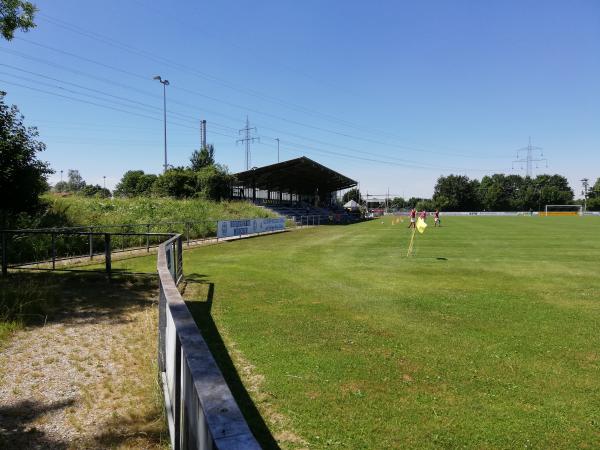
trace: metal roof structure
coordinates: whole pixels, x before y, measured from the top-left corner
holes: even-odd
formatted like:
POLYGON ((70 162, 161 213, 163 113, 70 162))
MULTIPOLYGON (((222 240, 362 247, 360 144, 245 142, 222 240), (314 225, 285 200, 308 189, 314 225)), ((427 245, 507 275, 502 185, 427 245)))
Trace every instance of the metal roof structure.
POLYGON ((319 193, 329 193, 356 186, 357 182, 304 156, 298 158, 266 166, 255 168, 235 174, 239 185, 250 188, 254 187, 258 189, 312 195, 318 190, 319 193))

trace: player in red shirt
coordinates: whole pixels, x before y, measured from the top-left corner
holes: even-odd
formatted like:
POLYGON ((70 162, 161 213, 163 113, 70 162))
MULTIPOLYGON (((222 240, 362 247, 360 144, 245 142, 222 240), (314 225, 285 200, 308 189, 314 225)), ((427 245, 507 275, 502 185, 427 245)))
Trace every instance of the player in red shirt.
POLYGON ((426 221, 427 215, 427 213, 425 209, 423 210, 422 210, 420 214, 420 218, 424 221, 426 221))
POLYGON ((415 228, 416 226, 416 210, 414 207, 410 212, 410 222, 408 228, 415 228))
POLYGON ((441 222, 439 216, 439 211, 437 208, 434 213, 434 227, 440 226, 441 228, 441 222))

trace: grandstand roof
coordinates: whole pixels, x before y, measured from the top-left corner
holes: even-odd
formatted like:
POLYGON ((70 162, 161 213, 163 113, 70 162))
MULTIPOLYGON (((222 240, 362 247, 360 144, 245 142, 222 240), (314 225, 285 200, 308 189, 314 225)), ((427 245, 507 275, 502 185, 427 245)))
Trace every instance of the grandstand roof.
POLYGON ((316 189, 321 193, 332 192, 356 186, 357 182, 304 156, 298 158, 266 166, 256 168, 236 174, 239 185, 250 187, 254 186, 259 189, 304 194, 314 194, 316 189))

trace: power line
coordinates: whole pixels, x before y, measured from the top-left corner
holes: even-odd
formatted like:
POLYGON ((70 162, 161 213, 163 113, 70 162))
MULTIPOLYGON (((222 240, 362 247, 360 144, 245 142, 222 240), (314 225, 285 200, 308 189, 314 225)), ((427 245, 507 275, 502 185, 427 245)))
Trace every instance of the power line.
MULTIPOLYGON (((145 111, 143 108, 154 110, 162 110, 162 108, 156 106, 130 99, 125 97, 113 95, 102 90, 90 88, 79 84, 48 76, 35 72, 19 68, 11 65, 0 63, 0 66, 3 66, 39 77, 51 80, 93 92, 110 97, 136 104, 134 106, 130 105, 124 105, 115 101, 114 103, 131 108, 137 108, 145 111)), ((47 86, 63 90, 80 95, 84 95, 104 101, 109 100, 71 90, 58 86, 26 78, 19 75, 19 79, 24 79, 39 84, 44 84, 47 86)), ((169 109, 167 112, 171 115, 178 116, 183 119, 188 120, 195 123, 197 118, 176 112, 169 109)), ((235 128, 213 123, 216 127, 237 131, 235 128)), ((155 98, 154 95, 141 91, 145 95, 155 98)), ((10 76, 16 76, 16 75, 4 72, 0 72, 10 76)), ((122 86, 132 89, 135 88, 125 85, 122 86)), ((171 103, 180 103, 172 99, 171 103)), ((109 83, 111 81, 107 79, 102 79, 109 83)), ((185 104, 191 108, 193 106, 185 104)))
MULTIPOLYGON (((123 109, 91 101, 49 91, 11 81, 0 79, 4 83, 20 87, 42 93, 62 98, 103 108, 148 119, 156 121, 163 121, 160 118, 143 114, 136 112, 123 109)), ((172 122, 173 125, 180 127, 196 130, 195 127, 182 124, 176 122, 172 122)), ((234 136, 221 134, 228 137, 232 137, 234 136)), ((86 94, 78 94, 82 96, 86 94)), ((215 133, 218 134, 222 133, 215 133)))
MULTIPOLYGON (((333 151, 316 148, 312 146, 307 148, 305 145, 287 141, 285 146, 281 147, 284 149, 298 149, 292 153, 299 155, 315 153, 315 152, 328 155, 350 159, 377 163, 389 166, 393 166, 423 170, 447 170, 449 168, 425 166, 416 164, 404 163, 400 163, 395 161, 385 160, 374 158, 361 157, 333 151)), ((472 169, 473 171, 477 171, 487 173, 495 172, 496 171, 485 169, 472 169)), ((262 142, 259 144, 274 147, 275 147, 275 144, 269 144, 262 142)))
MULTIPOLYGON (((248 108, 225 101, 185 88, 177 87, 176 89, 195 95, 197 95, 232 106, 248 110, 263 115, 297 125, 329 133, 343 137, 381 145, 395 149, 410 150, 422 152, 454 156, 471 157, 466 155, 452 154, 431 151, 409 147, 393 145, 380 141, 361 137, 304 123, 248 108)), ((142 75, 99 62, 86 57, 81 56, 22 38, 20 39, 26 42, 46 48, 88 62, 138 78, 148 81, 148 78, 142 75)), ((125 88, 134 90, 145 95, 153 95, 133 87, 118 83, 95 76, 86 74, 80 71, 74 71, 77 73, 106 82, 119 85, 125 88)), ((205 110, 233 121, 238 119, 221 113, 204 109, 205 110)), ((2 50, 18 54, 18 52, 0 48, 2 50)), ((295 135, 297 137, 314 141, 313 139, 295 135)), ((29 59, 40 59, 26 55, 25 57, 29 59)), ((184 103, 172 101, 189 107, 191 106, 184 103)), ((274 131, 281 132, 281 130, 270 128, 274 131)), ((329 144, 327 145, 337 146, 337 144, 329 144)), ((46 63, 46 61, 40 60, 46 63)), ((292 135, 291 133, 286 133, 292 135)))
MULTIPOLYGON (((449 169, 440 167, 430 167, 423 165, 407 163, 401 164, 393 161, 362 157, 310 147, 308 150, 304 144, 302 144, 286 141, 288 145, 294 146, 302 149, 303 152, 308 153, 316 152, 345 158, 378 163, 403 167, 422 169, 449 169)), ((157 121, 161 120, 160 118, 125 110, 124 109, 97 103, 92 101, 81 99, 65 95, 47 91, 37 88, 5 80, 0 80, 7 83, 47 94, 100 107, 157 121)), ((247 135, 246 138, 239 140, 247 144, 247 159, 246 164, 249 169, 251 157, 249 143, 259 139, 247 135), (247 141, 248 137, 251 141, 247 141)), ((194 127, 174 122, 173 125, 180 127, 191 129, 195 129, 194 127)), ((234 136, 214 131, 212 133, 232 138, 234 136)), ((250 128, 247 122, 248 132, 255 127, 250 128)), ((86 94, 74 92, 79 95, 88 95, 86 94)), ((245 127, 240 132, 246 131, 245 127)), ((482 170, 485 172, 491 172, 488 170, 482 170)), ((101 100, 107 102, 109 100, 101 100)))
MULTIPOLYGON (((155 110, 160 109, 154 106, 119 96, 112 95, 100 90, 89 88, 73 83, 68 82, 29 71, 4 64, 4 66, 36 75, 48 79, 54 80, 75 86, 79 88, 101 93, 103 95, 107 95, 111 97, 135 103, 142 107, 155 110)), ((282 133, 298 137, 302 139, 344 149, 350 151, 370 155, 379 156, 372 153, 364 152, 344 146, 332 143, 317 140, 289 132, 282 133)), ((389 158, 426 168, 427 164, 419 163, 395 157, 385 156, 385 158, 389 158)), ((85 72, 73 70, 76 73, 103 81, 111 84, 115 84, 114 80, 109 80, 87 74, 85 72)), ((127 85, 120 83, 116 83, 123 87, 132 90, 136 90, 142 94, 154 97, 154 95, 127 85)), ((169 113, 197 122, 195 118, 182 114, 169 111, 169 113)), ((235 129, 224 125, 213 123, 218 127, 225 129, 235 129)), ((76 91, 68 90, 67 91, 81 95, 90 96, 87 94, 83 94, 76 91)), ((55 65, 51 64, 65 70, 70 70, 63 65, 55 65)), ((50 63, 38 58, 30 58, 44 63, 50 63)), ((235 120, 235 118, 217 113, 231 120, 235 120)), ((116 103, 120 106, 124 106, 130 108, 134 106, 116 103)), ((274 128, 264 127, 274 131, 283 132, 274 128)), ((193 106, 180 102, 176 102, 188 107, 193 106)), ((124 72, 136 76, 138 75, 124 70, 124 72)), ((454 170, 464 170, 464 168, 450 168, 454 170)), ((61 89, 66 89, 59 86, 50 86, 61 89)), ((431 168, 441 168, 438 166, 433 166, 429 165, 431 168)), ((90 61, 89 58, 84 58, 84 60, 90 61)), ((77 55, 71 54, 69 55, 77 57, 77 55)), ((93 98, 97 99, 99 97, 91 96, 93 98)), ((105 99, 99 99, 103 101, 108 101, 105 99)), ((107 66, 112 69, 114 66, 107 66)), ((141 78, 147 79, 147 78, 139 76, 141 78)))
MULTIPOLYGON (((310 109, 281 100, 275 97, 246 88, 239 88, 220 78, 181 64, 163 57, 157 57, 150 53, 94 32, 89 31, 64 21, 42 14, 52 23, 73 32, 103 43, 173 67, 177 67, 181 70, 187 72, 237 91, 266 99, 299 112, 311 115, 318 115, 343 124, 352 128, 360 127, 364 132, 369 130, 365 127, 327 114, 320 111, 310 109)), ((480 159, 487 159, 491 156, 461 154, 456 152, 442 152, 429 150, 417 147, 398 144, 391 144, 346 134, 338 131, 334 131, 292 120, 291 123, 350 138, 387 146, 391 146, 419 152, 480 159)), ((187 90, 187 92, 251 112, 268 116, 281 120, 290 121, 290 119, 239 105, 193 91, 187 90)), ((79 57, 72 53, 46 46, 24 38, 18 37, 23 41, 55 50, 74 57, 79 57)), ((381 130, 372 130, 371 133, 378 135, 386 134, 393 137, 400 136, 381 130)), ((80 57, 88 62, 97 63, 88 58, 80 57)), ((117 68, 124 73, 132 73, 117 68)), ((496 156, 500 158, 504 156, 496 156)))
MULTIPOLYGON (((90 97, 94 99, 112 103, 122 107, 126 107, 132 109, 139 109, 146 112, 143 108, 155 110, 159 110, 160 108, 140 102, 130 100, 124 97, 116 96, 112 95, 100 90, 90 88, 32 72, 22 70, 25 72, 75 86, 82 89, 88 89, 95 92, 115 98, 118 98, 138 104, 136 105, 128 105, 68 89, 47 83, 41 83, 47 86, 59 89, 79 95, 90 97)), ((400 161, 404 164, 393 163, 399 166, 427 169, 456 170, 464 170, 464 168, 441 167, 417 162, 389 156, 384 156, 384 158, 400 161)), ((304 139, 340 148, 344 150, 372 156, 379 158, 383 156, 368 152, 365 152, 331 143, 317 140, 288 132, 283 132, 283 134, 295 136, 304 139)), ((389 164, 391 161, 382 161, 381 159, 358 157, 354 157, 355 159, 385 164, 389 164)), ((316 149, 320 152, 348 158, 354 158, 353 156, 340 153, 316 149)), ((195 122, 197 121, 192 117, 169 111, 170 114, 178 115, 195 122)), ((250 166, 251 154, 248 140, 247 159, 247 165, 250 166)), ((231 127, 215 123, 215 126, 227 129, 234 129, 231 127)), ((214 131, 213 133, 228 137, 234 137, 230 135, 214 131)), ((97 106, 106 107, 106 105, 101 105, 88 101, 86 102, 97 106)), ((299 147, 306 148, 303 144, 291 143, 299 147)), ((192 127, 174 123, 178 126, 188 128, 192 127)), ((123 112, 128 112, 121 109, 114 109, 123 112)), ((136 115, 149 118, 148 116, 137 114, 136 115)), ((161 120, 157 118, 152 117, 152 120, 161 120)), ((22 87, 31 88, 28 85, 22 87)), ((61 96, 65 98, 71 98, 67 96, 61 96)), ((485 172, 489 172, 489 170, 481 170, 485 172)), ((36 81, 29 79, 29 81, 36 82, 36 81)), ((14 68, 14 66, 4 65, 14 68)), ((23 69, 16 68, 18 71, 23 69)), ((282 130, 272 129, 276 131, 282 130)), ((80 99, 73 99, 80 101, 80 99)), ((273 129, 268 127, 264 128, 273 129)))

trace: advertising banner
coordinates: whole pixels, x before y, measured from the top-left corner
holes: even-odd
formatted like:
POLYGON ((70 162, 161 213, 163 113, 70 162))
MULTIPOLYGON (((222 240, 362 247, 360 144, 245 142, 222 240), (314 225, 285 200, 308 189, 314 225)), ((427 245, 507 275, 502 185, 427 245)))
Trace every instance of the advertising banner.
POLYGON ((263 218, 251 219, 231 220, 219 221, 217 234, 218 238, 222 238, 260 233, 264 232, 281 231, 285 229, 285 218, 281 217, 279 218, 263 218))

